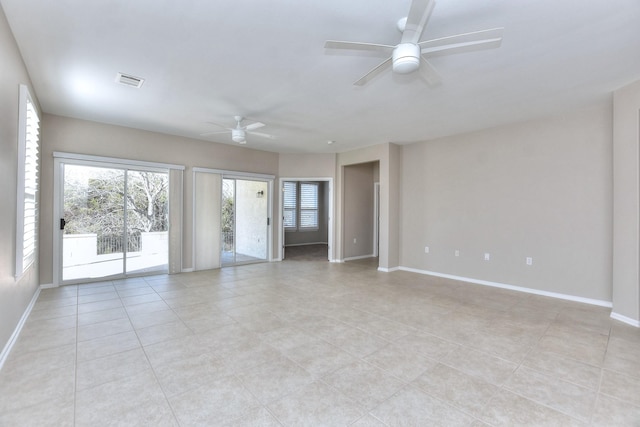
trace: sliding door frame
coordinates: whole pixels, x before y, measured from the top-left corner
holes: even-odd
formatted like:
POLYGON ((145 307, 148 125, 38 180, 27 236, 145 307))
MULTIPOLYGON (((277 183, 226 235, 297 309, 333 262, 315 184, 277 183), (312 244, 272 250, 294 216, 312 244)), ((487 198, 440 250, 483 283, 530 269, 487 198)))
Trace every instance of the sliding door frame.
MULTIPOLYGON (((64 176, 64 164, 121 169, 127 171, 143 171, 167 173, 170 179, 171 170, 177 170, 184 171, 185 167, 180 165, 133 160, 62 152, 54 152, 54 179, 52 229, 53 233, 53 286, 106 280, 98 278, 94 279, 89 278, 85 279, 63 281, 62 274, 63 232, 60 228, 59 220, 64 217, 64 207, 62 203, 62 187, 64 176)), ((169 194, 169 226, 168 235, 172 234, 172 220, 171 197, 177 197, 182 201, 182 194, 173 195, 169 194)), ((123 265, 123 274, 116 277, 122 278, 146 275, 145 273, 137 274, 126 274, 126 255, 124 260, 123 265)), ((182 212, 177 212, 178 217, 182 218, 182 212)), ((168 247, 170 255, 173 248, 168 247)), ((182 227, 180 223, 173 226, 182 227)), ((168 265, 171 266, 171 260, 168 260, 168 265)), ((183 245, 180 240, 179 245, 183 245)))

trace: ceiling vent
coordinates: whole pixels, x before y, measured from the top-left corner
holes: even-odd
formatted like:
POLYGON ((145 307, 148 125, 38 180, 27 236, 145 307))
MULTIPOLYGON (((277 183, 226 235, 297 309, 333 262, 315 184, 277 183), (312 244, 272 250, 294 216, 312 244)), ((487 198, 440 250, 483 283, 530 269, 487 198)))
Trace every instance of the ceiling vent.
POLYGON ((140 88, 144 82, 144 79, 130 75, 125 74, 121 73, 117 73, 116 79, 115 81, 123 85, 138 88, 140 88))

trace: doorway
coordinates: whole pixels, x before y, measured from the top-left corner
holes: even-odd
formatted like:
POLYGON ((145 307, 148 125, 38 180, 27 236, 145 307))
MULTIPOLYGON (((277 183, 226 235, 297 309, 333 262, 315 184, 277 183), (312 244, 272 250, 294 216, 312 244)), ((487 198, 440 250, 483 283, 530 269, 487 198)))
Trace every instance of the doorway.
POLYGON ((224 177, 222 181, 221 230, 221 263, 222 267, 257 262, 263 262, 268 260, 269 200, 269 187, 268 182, 264 181, 224 177))
POLYGON ((332 261, 333 234, 333 178, 280 178, 279 188, 281 192, 279 212, 279 216, 282 220, 280 227, 280 239, 279 258, 282 260, 295 258, 305 260, 317 259, 327 261, 332 261), (289 254, 294 256, 289 258, 289 254))
POLYGON ((169 244, 168 232, 169 226, 169 170, 139 168, 88 161, 80 162, 69 162, 60 163, 61 178, 58 182, 60 187, 58 191, 60 196, 59 229, 61 253, 58 266, 61 282, 65 284, 125 277, 133 275, 168 272, 169 244))

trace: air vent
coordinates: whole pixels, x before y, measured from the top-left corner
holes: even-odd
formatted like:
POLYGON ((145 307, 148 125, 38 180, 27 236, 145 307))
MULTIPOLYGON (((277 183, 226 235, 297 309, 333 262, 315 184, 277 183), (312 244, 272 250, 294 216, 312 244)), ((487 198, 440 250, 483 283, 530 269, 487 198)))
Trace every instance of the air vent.
POLYGON ((144 79, 130 75, 121 73, 118 73, 116 77, 116 82, 127 86, 138 88, 140 88, 144 82, 144 79))

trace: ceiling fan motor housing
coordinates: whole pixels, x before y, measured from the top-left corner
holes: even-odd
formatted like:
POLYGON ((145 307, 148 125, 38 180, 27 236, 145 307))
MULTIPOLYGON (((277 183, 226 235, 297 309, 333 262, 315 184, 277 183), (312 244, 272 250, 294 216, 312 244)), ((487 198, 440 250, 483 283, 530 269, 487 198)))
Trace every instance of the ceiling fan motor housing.
POLYGON ((243 129, 232 129, 232 140, 235 142, 241 143, 241 144, 246 142, 245 137, 245 133, 243 129))
POLYGON ((421 49, 417 44, 411 43, 401 43, 394 48, 392 55, 393 72, 404 74, 408 74, 418 69, 420 64, 421 49))

